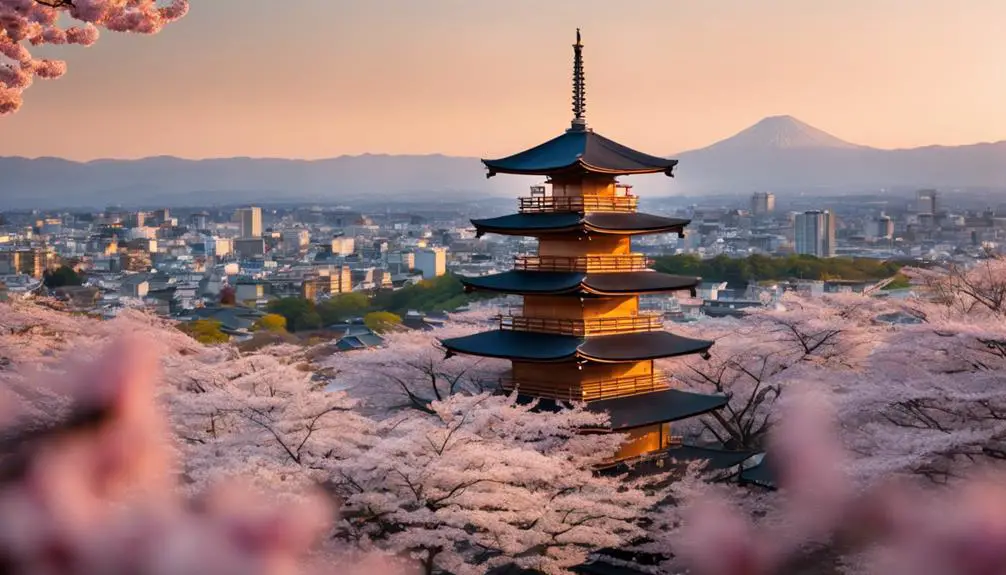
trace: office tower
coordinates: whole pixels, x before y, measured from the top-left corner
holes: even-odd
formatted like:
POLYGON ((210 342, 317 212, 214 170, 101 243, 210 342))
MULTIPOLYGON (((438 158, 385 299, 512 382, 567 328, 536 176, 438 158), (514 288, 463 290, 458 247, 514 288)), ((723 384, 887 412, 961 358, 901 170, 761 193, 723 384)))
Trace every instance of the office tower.
POLYGON ((937 204, 938 192, 934 189, 927 189, 917 191, 916 213, 921 214, 930 214, 934 215, 938 213, 937 210, 938 206, 937 204))
POLYGON ((889 239, 893 238, 894 232, 894 222, 888 215, 880 215, 877 219, 867 222, 865 228, 865 236, 878 239, 889 239))
POLYGON ((192 227, 198 230, 204 230, 208 228, 209 219, 209 215, 206 211, 201 211, 191 215, 189 220, 192 227))
POLYGON ((257 238, 262 236, 262 217, 261 208, 257 207, 239 208, 238 213, 241 230, 241 238, 257 238))
POLYGON ((331 251, 334 256, 347 256, 352 255, 355 251, 355 238, 351 237, 337 237, 332 239, 331 244, 331 251))
POLYGON ((775 211, 775 196, 773 193, 765 192, 757 192, 752 195, 751 202, 751 214, 757 216, 762 216, 770 214, 775 211))
POLYGON ((795 249, 798 254, 811 255, 822 258, 835 257, 835 231, 836 223, 834 214, 828 211, 808 211, 804 213, 796 215, 794 228, 795 236, 795 249))
POLYGON ((562 401, 584 401, 588 410, 609 413, 611 431, 626 433, 629 438, 611 463, 647 456, 673 455, 682 443, 672 432, 671 423, 723 408, 726 397, 674 390, 671 378, 653 365, 656 359, 707 352, 713 342, 681 337, 665 331, 662 316, 639 312, 639 294, 695 289, 699 278, 674 276, 647 270, 647 257, 631 251, 631 235, 681 233, 690 221, 637 213, 637 198, 622 189, 616 178, 632 174, 671 174, 677 161, 645 154, 605 138, 586 126, 582 47, 579 31, 574 45, 573 118, 570 127, 559 136, 532 149, 499 159, 482 161, 491 177, 499 173, 542 176, 551 186, 551 195, 534 193, 519 200, 519 213, 472 221, 478 235, 489 233, 538 238, 538 253, 516 256, 512 272, 460 279, 467 289, 524 296, 521 312, 499 317, 498 329, 441 341, 449 353, 510 359, 512 369, 503 389, 517 392, 519 401, 539 400, 539 410, 562 401))
POLYGON ((431 279, 446 274, 446 248, 437 247, 420 250, 415 253, 414 261, 415 269, 421 271, 424 279, 431 279))
POLYGON ((295 254, 306 250, 310 242, 310 235, 308 230, 301 228, 283 230, 281 234, 282 243, 285 251, 290 254, 295 254))

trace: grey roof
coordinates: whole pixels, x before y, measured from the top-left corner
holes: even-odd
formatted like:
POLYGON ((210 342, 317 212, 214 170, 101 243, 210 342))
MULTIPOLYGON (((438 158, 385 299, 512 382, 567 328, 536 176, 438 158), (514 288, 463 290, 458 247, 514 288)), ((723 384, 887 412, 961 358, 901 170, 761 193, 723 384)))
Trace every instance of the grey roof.
POLYGON ((193 310, 192 315, 197 319, 203 319, 217 321, 221 323, 222 328, 233 331, 250 329, 258 319, 266 314, 260 311, 250 308, 240 307, 230 307, 222 306, 220 307, 204 307, 193 310))
POLYGON ((368 334, 352 335, 341 337, 336 343, 336 348, 341 351, 345 351, 357 349, 363 349, 382 345, 384 342, 383 338, 372 333, 368 334))

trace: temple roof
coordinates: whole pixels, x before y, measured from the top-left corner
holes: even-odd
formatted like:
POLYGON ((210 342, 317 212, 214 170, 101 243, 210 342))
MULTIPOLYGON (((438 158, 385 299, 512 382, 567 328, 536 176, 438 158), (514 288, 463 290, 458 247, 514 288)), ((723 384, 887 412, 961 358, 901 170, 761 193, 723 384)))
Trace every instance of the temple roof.
POLYGON ((588 129, 574 127, 549 141, 524 151, 502 158, 481 160, 488 170, 487 178, 499 173, 532 175, 546 175, 585 173, 620 175, 662 173, 672 177, 677 160, 663 158, 639 152, 588 129))
POLYGON ((702 472, 710 473, 719 480, 736 479, 739 466, 756 456, 758 452, 729 450, 719 447, 681 444, 650 454, 645 459, 624 461, 600 470, 601 475, 616 476, 623 475, 633 478, 664 474, 676 470, 680 471, 692 462, 706 462, 702 472))
MULTIPOLYGON (((619 431, 691 418, 721 408, 727 404, 728 400, 727 396, 695 393, 672 389, 588 402, 585 409, 595 412, 608 412, 610 419, 610 430, 619 431)), ((549 412, 558 410, 566 406, 566 402, 529 396, 518 396, 518 401, 524 403, 537 401, 536 410, 549 412)))
POLYGON ((752 484, 771 489, 777 489, 776 474, 766 454, 759 463, 741 472, 739 476, 740 482, 752 484))
POLYGON ((684 290, 688 289, 694 293, 694 288, 701 282, 700 278, 680 276, 651 271, 617 272, 606 273, 513 271, 474 277, 459 277, 467 290, 483 290, 511 294, 534 295, 553 295, 572 293, 583 293, 597 295, 617 295, 637 293, 654 293, 684 290))
POLYGON ((493 218, 472 220, 477 232, 478 236, 488 233, 523 236, 534 236, 547 233, 566 233, 580 231, 615 234, 639 234, 672 233, 683 235, 683 230, 691 221, 643 213, 621 212, 598 212, 578 213, 567 212, 563 213, 513 214, 493 218))
POLYGON ((586 87, 583 60, 583 45, 578 31, 576 42, 573 46, 574 56, 572 95, 573 117, 570 127, 566 132, 540 145, 504 158, 482 160, 488 169, 487 178, 500 173, 535 175, 581 174, 588 173, 619 175, 661 173, 671 176, 677 161, 650 155, 637 151, 602 136, 587 128, 586 115, 586 87))
POLYGON ((461 337, 442 340, 443 346, 452 353, 535 362, 557 362, 581 359, 598 362, 625 362, 672 357, 706 352, 714 342, 687 338, 661 331, 653 332, 621 334, 586 338, 566 335, 504 330, 493 330, 461 337))

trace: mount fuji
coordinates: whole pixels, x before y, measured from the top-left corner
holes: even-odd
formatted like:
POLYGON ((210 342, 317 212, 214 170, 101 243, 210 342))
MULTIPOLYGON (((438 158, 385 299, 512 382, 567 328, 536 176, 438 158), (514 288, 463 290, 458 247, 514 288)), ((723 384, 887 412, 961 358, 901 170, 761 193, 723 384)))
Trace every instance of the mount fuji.
POLYGON ((771 189, 779 191, 856 190, 905 187, 973 187, 1006 188, 1006 141, 959 146, 931 146, 909 149, 886 150, 850 143, 790 116, 773 116, 766 118, 730 137, 703 148, 672 155, 680 160, 677 183, 686 189, 699 191, 742 192, 758 189, 771 189))

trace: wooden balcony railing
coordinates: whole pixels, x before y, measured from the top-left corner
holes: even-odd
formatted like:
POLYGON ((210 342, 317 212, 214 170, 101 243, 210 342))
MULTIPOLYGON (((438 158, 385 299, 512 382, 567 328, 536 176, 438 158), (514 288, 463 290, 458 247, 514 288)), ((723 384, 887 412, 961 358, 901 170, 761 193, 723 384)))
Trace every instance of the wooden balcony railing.
POLYGON ((519 198, 519 213, 580 212, 617 212, 630 213, 637 212, 638 198, 632 195, 620 196, 535 196, 519 198))
POLYGON ((647 269, 648 260, 644 254, 628 254, 624 255, 553 256, 522 255, 515 257, 514 269, 520 271, 578 272, 608 272, 643 271, 647 269))
POLYGON ((511 378, 503 378, 500 383, 501 387, 508 392, 518 389, 520 393, 543 398, 567 401, 587 401, 626 396, 665 390, 670 388, 669 377, 661 371, 650 374, 585 382, 571 382, 567 383, 556 381, 550 382, 511 378))
POLYGON ((574 319, 532 317, 520 315, 500 315, 499 320, 500 329, 504 330, 560 334, 581 337, 596 335, 605 335, 659 331, 663 329, 663 319, 662 314, 643 313, 635 315, 574 319))
POLYGON ((617 378, 582 383, 581 387, 584 401, 588 401, 613 397, 625 396, 665 390, 670 388, 670 380, 666 373, 658 371, 650 374, 617 378))

